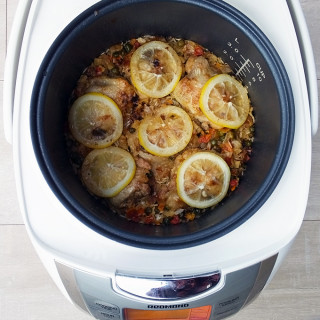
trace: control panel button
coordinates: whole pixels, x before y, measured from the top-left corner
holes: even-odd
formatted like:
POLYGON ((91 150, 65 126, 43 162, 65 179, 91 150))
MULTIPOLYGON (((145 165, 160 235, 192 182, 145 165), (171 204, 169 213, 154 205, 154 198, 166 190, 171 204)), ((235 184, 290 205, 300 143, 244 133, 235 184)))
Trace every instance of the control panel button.
POLYGON ((99 300, 95 300, 97 301, 94 301, 94 306, 99 310, 104 311, 115 314, 119 314, 120 312, 120 310, 118 306, 105 302, 99 300))
POLYGON ((120 309, 118 306, 99 300, 93 300, 89 302, 88 301, 88 306, 92 315, 97 319, 102 319, 119 320, 120 318, 120 309))

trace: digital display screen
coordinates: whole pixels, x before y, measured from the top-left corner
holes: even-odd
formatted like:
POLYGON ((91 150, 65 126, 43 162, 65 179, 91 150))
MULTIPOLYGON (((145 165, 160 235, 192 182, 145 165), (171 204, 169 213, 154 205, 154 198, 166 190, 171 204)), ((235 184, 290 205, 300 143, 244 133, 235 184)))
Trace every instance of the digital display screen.
POLYGON ((163 320, 209 320, 211 312, 212 306, 211 305, 207 306, 200 307, 187 309, 175 310, 148 310, 128 309, 124 309, 124 315, 126 320, 156 320, 154 319, 163 320))

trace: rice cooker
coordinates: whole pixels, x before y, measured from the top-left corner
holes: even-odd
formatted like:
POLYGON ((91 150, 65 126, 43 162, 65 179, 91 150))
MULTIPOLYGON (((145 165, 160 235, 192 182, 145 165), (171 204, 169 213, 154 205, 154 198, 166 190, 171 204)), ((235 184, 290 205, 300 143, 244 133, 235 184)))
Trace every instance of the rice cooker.
POLYGON ((30 0, 19 2, 7 54, 4 88, 4 123, 7 140, 12 143, 18 196, 26 228, 34 246, 49 273, 64 295, 74 304, 97 319, 145 320, 150 319, 223 319, 236 313, 254 299, 272 279, 300 228, 307 204, 311 162, 311 140, 318 127, 317 87, 313 55, 306 25, 298 0, 225 0, 158 0, 154 1, 140 0, 83 0, 71 1, 30 0), (252 158, 238 189, 211 212, 194 221, 179 225, 157 226, 143 225, 128 221, 110 212, 88 193, 73 173, 67 157, 64 135, 64 128, 70 94, 79 76, 95 57, 113 44, 146 34, 169 35, 194 40, 215 53, 231 66, 236 77, 246 86, 255 109, 256 127, 252 158))

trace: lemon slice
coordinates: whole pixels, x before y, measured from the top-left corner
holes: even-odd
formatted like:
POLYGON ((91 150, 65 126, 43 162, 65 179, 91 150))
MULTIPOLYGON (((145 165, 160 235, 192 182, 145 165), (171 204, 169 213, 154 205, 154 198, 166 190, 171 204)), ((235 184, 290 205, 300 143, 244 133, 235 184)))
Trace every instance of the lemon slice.
POLYGON ((187 113, 182 109, 178 107, 170 105, 166 105, 158 109, 154 115, 144 118, 140 124, 138 131, 138 136, 140 144, 151 154, 159 156, 170 156, 175 154, 184 149, 187 145, 192 137, 193 129, 192 121, 187 113))
POLYGON ((199 152, 192 155, 184 161, 178 169, 176 181, 178 194, 182 201, 192 207, 199 208, 208 208, 220 202, 225 196, 228 190, 230 179, 230 170, 226 162, 219 156, 210 152, 199 152))
POLYGON ((112 144, 121 136, 123 128, 123 119, 122 114, 116 103, 109 97, 99 93, 88 93, 78 98, 73 104, 70 110, 68 119, 70 130, 75 139, 86 146, 92 148, 104 148, 109 146, 112 144))
POLYGON ((146 43, 138 48, 133 54, 130 62, 131 80, 136 89, 147 96, 154 98, 161 98, 171 93, 179 81, 182 73, 182 65, 179 57, 172 47, 171 47, 166 43, 159 41, 152 41, 146 43))
POLYGON ((96 195, 102 197, 112 197, 116 195, 130 183, 135 174, 136 167, 135 162, 130 153, 120 148, 114 146, 106 148, 93 150, 87 155, 82 165, 81 174, 83 182, 90 191, 96 195))
POLYGON ((200 99, 200 108, 207 118, 214 124, 234 129, 239 128, 245 121, 249 112, 250 102, 246 88, 232 76, 225 74, 219 74, 209 79, 204 86, 201 92, 200 99))

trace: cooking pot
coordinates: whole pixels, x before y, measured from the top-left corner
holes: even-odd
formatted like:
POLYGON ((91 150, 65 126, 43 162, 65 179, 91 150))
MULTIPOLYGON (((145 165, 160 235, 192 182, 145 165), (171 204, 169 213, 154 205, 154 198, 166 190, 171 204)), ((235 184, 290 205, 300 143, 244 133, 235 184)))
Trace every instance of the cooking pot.
POLYGON ((242 224, 261 208, 275 189, 285 169, 290 155, 294 134, 294 104, 290 83, 283 65, 275 49, 260 29, 244 15, 234 8, 222 1, 214 0, 190 0, 154 1, 138 0, 106 1, 99 2, 82 13, 66 27, 54 42, 43 60, 34 85, 31 104, 31 131, 34 151, 42 172, 50 188, 66 209, 66 214, 71 214, 94 231, 116 241, 132 246, 154 249, 177 249, 198 245, 218 238, 230 232, 242 224), (69 161, 64 134, 64 129, 67 117, 70 95, 84 69, 91 63, 93 59, 113 44, 147 34, 170 36, 193 40, 204 46, 228 63, 247 87, 253 105, 256 122, 252 157, 238 188, 212 211, 195 220, 185 224, 161 226, 143 225, 128 221, 111 212, 106 206, 105 202, 90 195, 74 173, 69 161))

